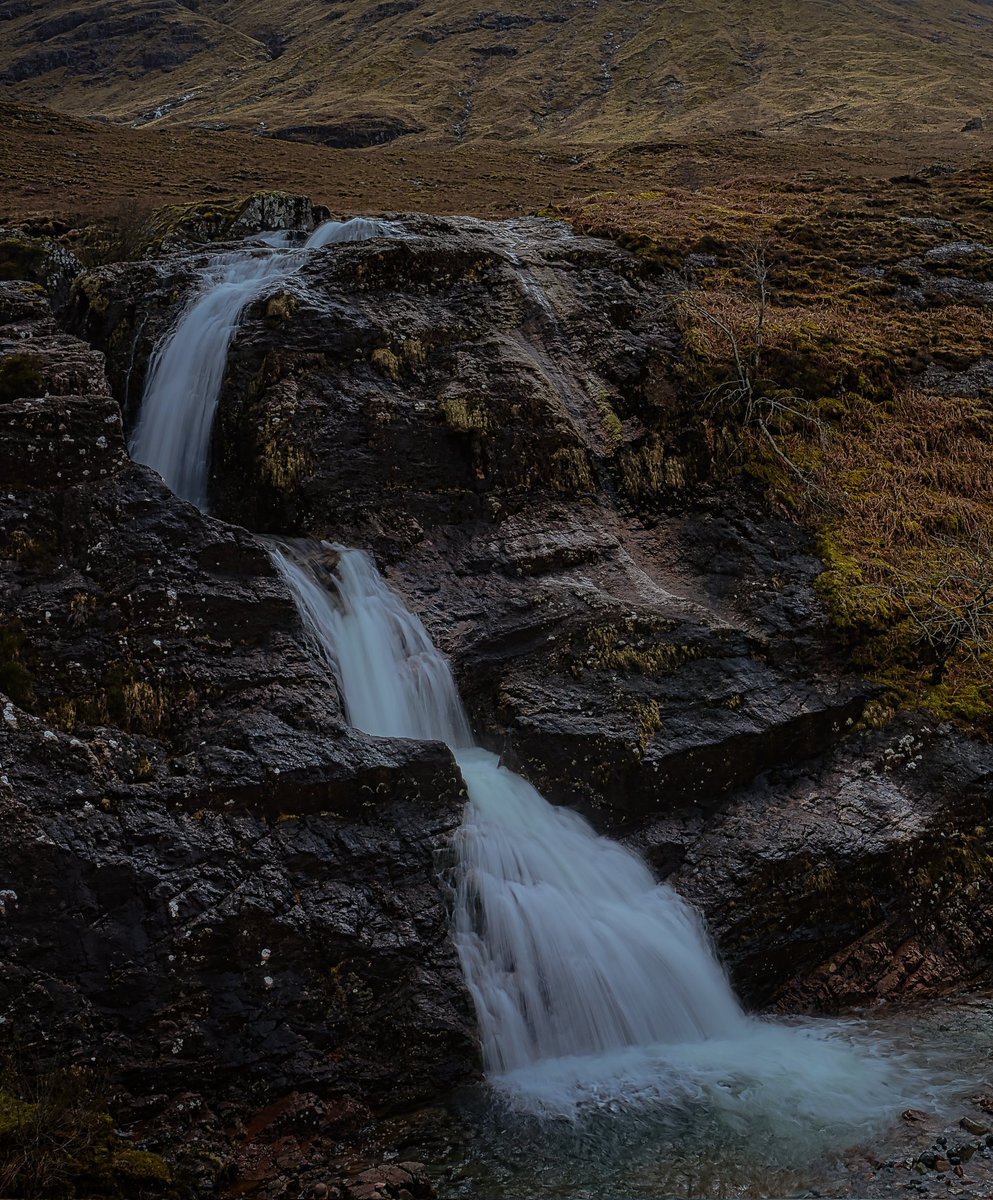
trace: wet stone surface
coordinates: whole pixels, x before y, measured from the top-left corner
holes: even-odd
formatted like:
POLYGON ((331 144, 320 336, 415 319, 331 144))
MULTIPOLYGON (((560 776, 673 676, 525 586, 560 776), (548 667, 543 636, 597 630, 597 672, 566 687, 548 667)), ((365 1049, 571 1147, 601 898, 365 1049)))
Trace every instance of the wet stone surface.
MULTIPOLYGON (((481 1129, 497 1148, 509 1123, 481 1105, 371 1148, 361 1164, 342 1158, 371 1120, 440 1102, 479 1077, 473 1017, 448 933, 447 855, 465 795, 443 746, 367 738, 346 727, 331 676, 316 662, 263 545, 242 526, 365 545, 452 660, 481 738, 546 792, 631 843, 702 908, 748 1002, 805 1011, 928 997, 988 976, 993 923, 989 809, 991 752, 922 717, 866 732, 858 724, 873 690, 849 672, 812 587, 820 566, 806 537, 747 492, 709 486, 705 449, 687 433, 670 367, 679 347, 658 279, 617 247, 538 219, 504 226, 412 216, 402 237, 327 249, 251 307, 233 344, 214 445, 214 520, 172 497, 153 473, 130 462, 124 444, 153 344, 176 317, 207 258, 202 249, 84 274, 68 309, 78 342, 57 327, 37 287, 0 284, 0 368, 25 352, 0 403, 0 577, 3 710, 0 735, 1 1010, 10 1036, 33 1045, 58 1027, 60 1056, 103 1059, 121 1082, 118 1116, 151 1145, 172 1150, 196 1186, 275 1196, 430 1195, 419 1172, 375 1164, 426 1160, 441 1195, 533 1194, 536 1154, 574 1153, 574 1141, 525 1142, 517 1180, 464 1152, 481 1129)), ((846 1195, 985 1187, 988 1149, 957 1121, 985 1119, 975 1103, 947 1121, 907 1122, 906 1154, 872 1149, 815 1185, 846 1195)), ((627 1197, 717 1187, 739 1144, 704 1139, 677 1174, 642 1158, 641 1132, 612 1130, 621 1165, 600 1193, 627 1197)), ((735 1184, 786 1194, 799 1188, 794 1162, 769 1175, 761 1164, 735 1184)), ((563 1196, 591 1188, 581 1174, 552 1182, 563 1196)))

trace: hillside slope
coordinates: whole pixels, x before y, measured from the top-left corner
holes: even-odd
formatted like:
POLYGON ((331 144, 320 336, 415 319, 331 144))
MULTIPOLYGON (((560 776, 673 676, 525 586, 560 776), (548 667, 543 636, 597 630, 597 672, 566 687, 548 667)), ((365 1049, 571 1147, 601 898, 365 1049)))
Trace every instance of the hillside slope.
POLYGON ((793 138, 813 129, 956 135, 989 107, 988 77, 993 58, 993 8, 982 0, 920 0, 911 5, 895 0, 787 0, 759 5, 733 0, 723 5, 651 0, 506 0, 502 9, 483 9, 471 0, 365 0, 331 5, 311 0, 135 0, 110 4, 43 0, 35 4, 11 3, 0 9, 0 97, 128 122, 208 123, 275 133, 336 146, 372 145, 410 134, 441 141, 500 139, 600 148, 740 130, 793 138))

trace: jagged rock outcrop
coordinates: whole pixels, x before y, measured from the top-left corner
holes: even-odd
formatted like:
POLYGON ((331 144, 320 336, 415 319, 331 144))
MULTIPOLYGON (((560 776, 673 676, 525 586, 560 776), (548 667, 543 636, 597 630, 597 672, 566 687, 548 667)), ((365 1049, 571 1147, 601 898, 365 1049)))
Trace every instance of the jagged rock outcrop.
POLYGON ((900 719, 884 729, 853 735, 823 756, 793 769, 771 769, 752 787, 734 794, 721 812, 704 821, 684 813, 681 820, 661 820, 640 831, 632 841, 681 892, 700 904, 749 1003, 795 1011, 825 1012, 897 998, 942 994, 965 982, 988 980, 993 964, 993 832, 988 825, 993 791, 993 750, 922 716, 900 719))
POLYGON ((199 203, 160 210, 150 224, 148 232, 152 237, 152 247, 157 252, 190 250, 209 242, 248 237, 266 232, 290 231, 305 234, 330 215, 325 207, 314 205, 309 197, 268 190, 232 200, 199 203))
POLYGON ((186 1145, 185 1163, 195 1179, 240 1168, 249 1185, 308 1162, 306 1149, 356 1129, 372 1112, 393 1111, 443 1092, 476 1072, 475 1026, 448 931, 447 893, 437 865, 461 816, 464 788, 445 747, 368 738, 344 726, 332 681, 306 646, 295 609, 263 546, 243 530, 210 519, 171 495, 154 473, 129 461, 119 411, 103 376, 101 355, 55 328, 43 298, 32 285, 0 284, 0 475, 0 765, 1 1012, 9 1045, 34 1048, 37 1060, 99 1061, 120 1084, 119 1115, 154 1142, 186 1145))
MULTIPOLYGON (((312 254, 247 310, 232 349, 214 440, 213 498, 221 514, 249 525, 369 546, 454 662, 481 736, 557 801, 572 805, 644 848, 662 876, 674 872, 710 916, 744 993, 754 1002, 804 1006, 935 989, 939 979, 972 979, 986 968, 961 927, 933 922, 921 877, 902 878, 903 863, 923 861, 942 816, 965 834, 984 775, 966 772, 929 807, 909 784, 902 807, 874 808, 870 798, 891 796, 891 776, 858 766, 870 752, 855 730, 873 690, 846 671, 813 586, 822 567, 801 529, 771 515, 758 497, 709 486, 707 453, 674 380, 679 338, 668 317, 668 281, 616 246, 544 220, 493 223, 405 216, 381 237, 312 254), (790 813, 812 807, 834 771, 861 779, 863 805, 852 825, 834 813, 835 834, 810 855, 787 831, 790 813), (862 947, 871 938, 889 954, 913 940, 935 969, 883 975, 862 947), (827 989, 816 981, 846 953, 852 965, 845 988, 827 989), (731 853, 724 833, 751 812, 767 814, 731 853), (725 856, 726 872, 706 868, 710 852, 725 856), (890 830, 881 848, 868 849, 882 827, 890 830)), ((163 324, 189 258, 92 274, 78 293, 78 318, 110 349, 146 294, 160 297, 149 320, 163 324)), ((983 888, 988 866, 978 850, 961 867, 962 887, 983 888)), ((979 901, 973 926, 983 930, 991 914, 979 901)), ((967 762, 969 743, 946 752, 967 762)))
POLYGON ((61 313, 69 300, 72 283, 81 270, 82 265, 75 255, 61 242, 47 237, 27 235, 19 229, 0 228, 0 280, 36 283, 45 290, 55 313, 61 313))

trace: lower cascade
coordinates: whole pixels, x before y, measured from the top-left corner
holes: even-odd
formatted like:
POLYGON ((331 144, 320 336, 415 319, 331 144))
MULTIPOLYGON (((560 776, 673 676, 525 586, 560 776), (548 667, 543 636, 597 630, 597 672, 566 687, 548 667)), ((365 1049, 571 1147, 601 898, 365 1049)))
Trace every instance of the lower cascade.
POLYGON ((456 757, 470 796, 456 846, 455 940, 479 1020, 485 1064, 490 1081, 517 1106, 540 1114, 574 1116, 585 1107, 704 1102, 731 1116, 813 1124, 819 1131, 890 1116, 908 1098, 898 1056, 883 1058, 870 1041, 855 1047, 848 1027, 829 1022, 788 1025, 754 1018, 743 1013, 696 912, 669 887, 657 883, 637 855, 594 831, 577 813, 550 805, 528 782, 502 765, 498 757, 476 745, 448 663, 433 645, 423 624, 388 587, 364 552, 339 547, 282 544, 272 550, 273 560, 292 591, 306 628, 338 679, 349 723, 373 735, 445 741, 456 757), (333 571, 324 573, 329 554, 337 558, 333 571))

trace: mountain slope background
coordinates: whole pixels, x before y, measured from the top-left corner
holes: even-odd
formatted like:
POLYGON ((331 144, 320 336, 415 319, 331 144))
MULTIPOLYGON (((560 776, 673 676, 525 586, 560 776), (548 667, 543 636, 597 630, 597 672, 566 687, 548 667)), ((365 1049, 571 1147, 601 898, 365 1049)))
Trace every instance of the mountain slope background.
POLYGON ((874 0, 787 0, 759 5, 742 0, 721 4, 669 0, 506 0, 502 8, 482 8, 476 0, 388 0, 334 3, 306 0, 130 0, 124 3, 8 2, 0 8, 0 95, 13 100, 121 122, 224 126, 299 138, 338 147, 374 145, 400 137, 446 142, 491 139, 592 148, 625 146, 735 131, 792 139, 822 129, 886 135, 932 134, 953 140, 990 107, 990 77, 993 66, 993 6, 986 0, 874 0))

